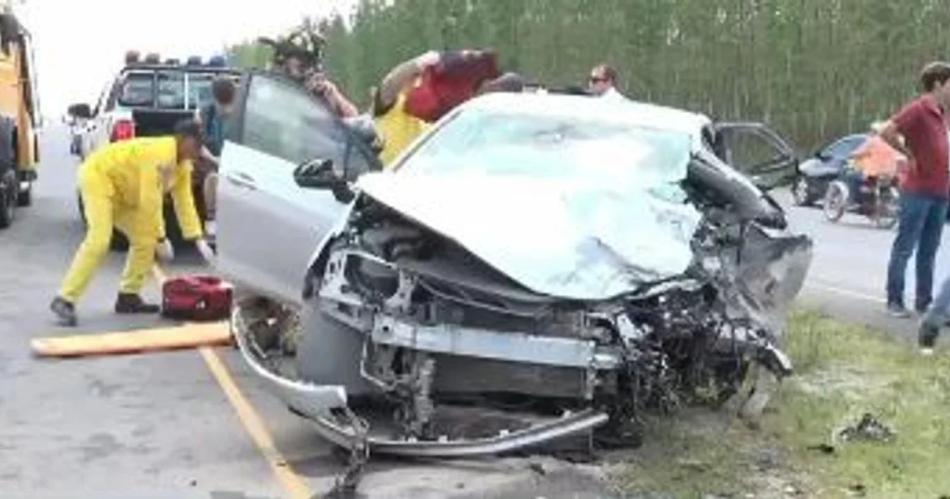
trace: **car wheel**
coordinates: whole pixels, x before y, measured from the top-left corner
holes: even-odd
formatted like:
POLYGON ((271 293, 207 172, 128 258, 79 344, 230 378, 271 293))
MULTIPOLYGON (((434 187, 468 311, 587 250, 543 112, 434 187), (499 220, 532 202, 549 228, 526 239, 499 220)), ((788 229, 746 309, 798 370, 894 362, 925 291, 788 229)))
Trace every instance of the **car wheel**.
POLYGON ((899 190, 895 187, 890 187, 882 192, 877 210, 873 217, 876 227, 883 229, 891 229, 895 227, 899 219, 899 190))
POLYGON ((18 205, 22 207, 27 207, 32 205, 32 182, 30 182, 26 190, 20 191, 17 198, 18 205))
POLYGON ((11 170, 7 170, 0 180, 0 228, 4 228, 8 227, 12 224, 15 214, 15 210, 17 203, 17 183, 15 173, 11 170))
POLYGON ((844 214, 847 207, 849 196, 849 189, 843 182, 835 181, 829 184, 825 197, 823 205, 823 212, 828 220, 834 222, 838 221, 844 214))
POLYGON ((792 186, 792 192, 794 204, 798 206, 809 206, 813 204, 814 200, 809 191, 809 185, 807 179, 803 176, 796 177, 792 186))

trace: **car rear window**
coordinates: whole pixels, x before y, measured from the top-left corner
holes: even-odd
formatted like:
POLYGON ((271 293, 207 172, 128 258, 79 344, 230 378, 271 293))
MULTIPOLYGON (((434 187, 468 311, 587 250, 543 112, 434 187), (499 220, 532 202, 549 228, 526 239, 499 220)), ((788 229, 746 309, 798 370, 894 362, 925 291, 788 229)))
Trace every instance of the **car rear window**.
POLYGON ((164 109, 183 109, 185 106, 185 89, 184 74, 180 72, 163 72, 158 74, 157 103, 157 107, 164 109))
POLYGON ((215 76, 211 74, 189 74, 189 108, 199 108, 213 101, 212 88, 212 84, 215 76))
POLYGON ((173 70, 138 71, 126 74, 122 80, 117 99, 120 105, 128 107, 156 107, 160 109, 170 109, 179 110, 199 108, 213 101, 212 84, 217 74, 211 73, 177 71, 173 70), (186 100, 186 77, 187 81, 187 103, 186 100))
POLYGON ((152 106, 154 102, 154 75, 150 73, 131 73, 126 75, 123 82, 119 93, 118 102, 124 106, 152 106))

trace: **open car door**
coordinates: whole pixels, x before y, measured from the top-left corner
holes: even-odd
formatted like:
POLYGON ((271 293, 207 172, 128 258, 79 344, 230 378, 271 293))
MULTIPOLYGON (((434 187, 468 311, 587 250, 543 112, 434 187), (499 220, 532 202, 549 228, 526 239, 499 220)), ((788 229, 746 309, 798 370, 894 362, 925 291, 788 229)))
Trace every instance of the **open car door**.
POLYGON ((782 185, 790 184, 795 177, 798 160, 796 154, 787 142, 777 133, 761 123, 717 123, 713 127, 712 149, 722 160, 750 178, 755 185, 764 190, 769 190, 782 185))
POLYGON ((252 73, 243 80, 238 97, 239 113, 228 123, 231 127, 221 156, 217 206, 217 268, 243 289, 291 303, 301 304, 301 291, 308 259, 321 239, 344 213, 347 201, 328 188, 302 188, 295 182, 294 171, 302 164, 325 163, 344 170, 350 180, 371 169, 378 169, 378 162, 368 149, 324 104, 298 85, 273 74, 252 73))

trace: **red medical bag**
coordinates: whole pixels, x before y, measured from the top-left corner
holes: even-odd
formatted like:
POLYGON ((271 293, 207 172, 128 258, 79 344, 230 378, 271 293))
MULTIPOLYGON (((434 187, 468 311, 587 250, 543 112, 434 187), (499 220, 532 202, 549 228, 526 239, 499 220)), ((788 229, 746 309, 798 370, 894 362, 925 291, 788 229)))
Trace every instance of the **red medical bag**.
POLYGON ((230 314, 233 295, 233 289, 230 284, 214 276, 200 275, 190 275, 181 277, 169 278, 162 285, 162 314, 167 317, 185 320, 202 321, 209 321, 226 319, 230 314))

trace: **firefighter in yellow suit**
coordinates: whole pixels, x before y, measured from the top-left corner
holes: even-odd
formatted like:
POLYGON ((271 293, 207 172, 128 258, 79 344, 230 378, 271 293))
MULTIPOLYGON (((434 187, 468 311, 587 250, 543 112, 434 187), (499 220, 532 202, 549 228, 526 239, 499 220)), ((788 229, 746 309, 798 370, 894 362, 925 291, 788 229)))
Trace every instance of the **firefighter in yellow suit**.
POLYGON ((194 241, 203 255, 207 256, 212 252, 202 237, 201 224, 195 208, 191 182, 192 162, 199 157, 202 142, 200 125, 193 121, 185 121, 176 125, 174 136, 134 139, 108 144, 89 156, 79 169, 78 180, 88 228, 86 236, 75 256, 51 308, 61 325, 74 327, 77 323, 75 305, 108 252, 114 227, 126 235, 130 245, 115 307, 116 313, 158 313, 160 307, 143 301, 139 293, 153 265, 157 250, 170 259, 172 255, 171 245, 166 241, 163 214, 164 193, 170 192, 184 239, 194 241))

